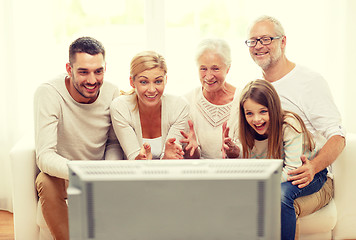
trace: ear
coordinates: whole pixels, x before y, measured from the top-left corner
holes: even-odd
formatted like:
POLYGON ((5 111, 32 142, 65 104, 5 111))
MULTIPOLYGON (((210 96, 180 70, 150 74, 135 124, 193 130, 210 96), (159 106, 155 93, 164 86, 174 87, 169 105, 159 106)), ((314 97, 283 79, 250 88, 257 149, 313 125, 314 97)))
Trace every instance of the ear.
POLYGON ((165 75, 165 79, 164 82, 166 85, 167 82, 167 78, 168 80, 167 75, 165 75))
POLYGON ((70 64, 71 63, 66 63, 66 70, 68 74, 69 77, 72 77, 72 68, 70 64))
POLYGON ((131 87, 135 88, 134 81, 133 83, 133 79, 130 75, 130 83, 131 87))
POLYGON ((286 36, 283 36, 281 43, 282 50, 283 49, 285 49, 287 40, 286 41, 286 36))
POLYGON ((226 74, 228 74, 231 66, 230 64, 227 70, 226 74))

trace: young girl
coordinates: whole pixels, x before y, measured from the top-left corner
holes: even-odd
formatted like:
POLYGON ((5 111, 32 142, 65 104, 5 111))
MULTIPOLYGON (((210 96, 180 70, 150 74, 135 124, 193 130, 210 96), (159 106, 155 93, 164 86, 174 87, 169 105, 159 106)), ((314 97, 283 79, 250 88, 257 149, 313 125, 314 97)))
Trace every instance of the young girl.
POLYGON ((155 52, 149 51, 138 53, 131 61, 130 79, 130 83, 133 88, 131 92, 120 96, 112 102, 110 109, 113 127, 123 150, 128 159, 182 159, 184 154, 179 140, 183 138, 180 131, 186 131, 189 114, 188 104, 180 97, 169 95, 165 95, 164 91, 167 80, 166 74, 167 70, 165 59, 160 55, 155 52))
MULTIPOLYGON (((288 171, 296 168, 302 165, 301 156, 304 155, 309 159, 313 159, 320 148, 314 142, 311 134, 306 128, 303 122, 299 116, 291 112, 282 110, 280 100, 276 91, 272 85, 268 81, 262 80, 255 80, 246 85, 240 96, 239 117, 238 137, 242 147, 242 158, 260 158, 282 159, 284 160, 281 178, 281 225, 282 235, 281 239, 294 239, 295 235, 296 221, 296 216, 293 203, 296 198, 317 192, 325 183, 327 171, 326 169, 316 174, 312 182, 304 188, 300 188, 287 181, 288 175, 288 171)), ((231 142, 229 138, 225 138, 225 145, 224 147, 227 151, 231 142)))

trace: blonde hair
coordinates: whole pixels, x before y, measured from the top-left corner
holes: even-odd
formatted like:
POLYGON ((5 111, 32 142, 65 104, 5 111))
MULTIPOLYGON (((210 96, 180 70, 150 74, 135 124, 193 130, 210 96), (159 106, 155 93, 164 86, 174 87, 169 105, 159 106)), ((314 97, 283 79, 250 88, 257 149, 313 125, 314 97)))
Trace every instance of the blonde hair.
POLYGON ((252 149, 254 146, 256 132, 248 123, 245 116, 244 104, 247 99, 251 99, 257 103, 267 107, 269 115, 268 140, 267 158, 273 158, 280 159, 282 158, 283 136, 283 124, 287 124, 293 128, 298 133, 302 133, 304 136, 305 147, 304 151, 309 150, 311 151, 316 147, 311 134, 307 129, 302 119, 295 113, 288 111, 282 110, 280 99, 275 89, 272 84, 265 80, 258 79, 247 84, 240 95, 239 116, 239 138, 242 145, 244 158, 248 158, 252 149), (297 130, 294 126, 290 125, 286 120, 287 117, 293 117, 300 123, 301 131, 297 130))
MULTIPOLYGON (((167 74, 167 66, 164 57, 156 52, 152 51, 144 51, 135 55, 131 61, 130 66, 130 76, 132 80, 133 81, 134 81, 136 76, 142 72, 153 69, 158 68, 162 69, 163 70, 165 75, 167 74)), ((131 95, 135 94, 135 89, 131 89, 131 90, 127 92, 121 91, 120 94, 123 95, 131 95)), ((138 109, 137 100, 137 96, 135 99, 136 102, 134 110, 138 109)))
POLYGON ((159 54, 153 51, 146 51, 138 53, 133 59, 132 59, 130 67, 130 75, 133 80, 134 80, 137 75, 142 72, 148 70, 156 68, 159 68, 163 70, 166 75, 167 71, 167 68, 165 59, 159 54))
MULTIPOLYGON (((166 62, 163 56, 153 51, 144 51, 135 55, 131 61, 130 66, 130 76, 134 82, 135 77, 140 73, 144 71, 156 68, 159 68, 163 70, 165 75, 167 73, 167 69, 166 62)), ((121 95, 130 95, 135 93, 135 89, 132 89, 128 92, 121 91, 121 95)))

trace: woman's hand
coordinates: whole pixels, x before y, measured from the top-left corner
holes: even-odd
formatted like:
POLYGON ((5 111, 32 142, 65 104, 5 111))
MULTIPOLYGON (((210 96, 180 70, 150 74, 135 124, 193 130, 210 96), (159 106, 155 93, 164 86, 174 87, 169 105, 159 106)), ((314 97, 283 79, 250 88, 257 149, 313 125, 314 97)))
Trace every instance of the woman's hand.
POLYGON ((139 153, 136 157, 135 160, 152 160, 151 146, 147 143, 144 143, 139 153))
POLYGON ((183 151, 181 145, 175 143, 176 139, 177 138, 171 138, 167 140, 165 144, 165 150, 164 154, 163 159, 183 159, 184 152, 183 151))
POLYGON ((236 145, 228 135, 229 135, 229 127, 227 127, 227 122, 224 122, 222 126, 222 148, 223 158, 229 157, 230 158, 235 158, 239 157, 240 152, 240 148, 236 145))
POLYGON ((184 144, 187 144, 184 149, 184 154, 186 158, 200 159, 200 153, 199 146, 197 142, 197 139, 195 134, 193 122, 190 120, 188 120, 189 130, 188 134, 183 131, 180 131, 184 139, 181 139, 180 142, 184 144))

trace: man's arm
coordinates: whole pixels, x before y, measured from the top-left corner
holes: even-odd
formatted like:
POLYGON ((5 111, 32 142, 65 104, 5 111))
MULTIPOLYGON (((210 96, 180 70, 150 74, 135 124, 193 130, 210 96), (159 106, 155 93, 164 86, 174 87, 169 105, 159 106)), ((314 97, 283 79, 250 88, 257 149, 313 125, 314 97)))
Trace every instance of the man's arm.
POLYGON ((304 79, 308 79, 302 84, 303 88, 300 89, 300 95, 298 107, 302 112, 297 114, 301 116, 310 132, 322 135, 327 141, 314 159, 310 161, 303 156, 301 158, 304 164, 299 168, 289 173, 291 174, 300 174, 300 176, 292 176, 291 181, 300 188, 307 186, 313 179, 315 174, 321 171, 334 162, 345 146, 345 132, 342 126, 341 116, 335 103, 329 87, 325 79, 319 74, 305 72, 304 79))
POLYGON ((302 166, 294 170, 289 171, 288 174, 293 176, 288 178, 288 181, 292 181, 292 185, 298 185, 299 188, 302 188, 308 185, 313 179, 315 174, 321 171, 333 163, 345 147, 345 137, 338 135, 334 135, 329 139, 321 149, 316 157, 312 161, 307 159, 305 156, 301 157, 303 164, 302 166))
POLYGON ((35 94, 34 101, 35 144, 36 152, 36 162, 38 167, 41 171, 53 176, 65 179, 69 179, 67 163, 69 160, 57 154, 57 134, 58 122, 60 107, 55 97, 57 92, 47 85, 42 85, 37 90, 35 94))

